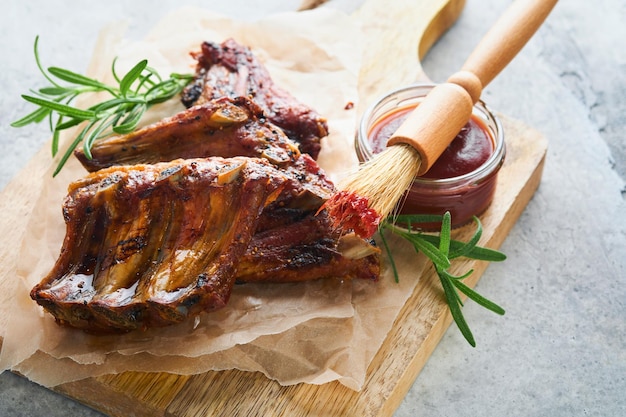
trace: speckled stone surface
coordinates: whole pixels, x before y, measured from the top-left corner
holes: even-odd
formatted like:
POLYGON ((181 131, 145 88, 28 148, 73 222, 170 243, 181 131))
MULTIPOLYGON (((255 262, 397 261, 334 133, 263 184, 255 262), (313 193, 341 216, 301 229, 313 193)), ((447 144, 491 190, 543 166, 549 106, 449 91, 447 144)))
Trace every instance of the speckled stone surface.
MULTIPOLYGON (((535 38, 483 94, 484 100, 497 111, 520 120, 546 135, 550 146, 541 185, 501 249, 509 256, 505 263, 491 265, 477 286, 479 291, 507 309, 505 317, 496 316, 469 302, 463 310, 479 344, 476 348, 469 347, 453 324, 449 329, 394 415, 398 417, 439 416, 626 416, 626 171, 626 26, 626 2, 622 0, 562 0, 535 38)), ((77 71, 85 70, 100 27, 121 17, 129 19, 129 37, 140 38, 166 11, 184 4, 202 4, 216 10, 250 15, 259 10, 270 12, 295 8, 296 1, 148 1, 8 1, 0 15, 0 90, 0 188, 7 184, 49 137, 44 126, 17 130, 8 125, 29 109, 18 96, 40 80, 32 58, 32 43, 36 34, 41 35, 46 56, 77 71)), ((460 20, 433 48, 422 64, 431 79, 441 82, 461 65, 463 60, 508 2, 493 0, 468 0, 460 20)), ((10 373, 0 374, 0 416, 98 416, 102 415, 10 373)), ((330 3, 349 11, 358 1, 334 1, 330 3)))

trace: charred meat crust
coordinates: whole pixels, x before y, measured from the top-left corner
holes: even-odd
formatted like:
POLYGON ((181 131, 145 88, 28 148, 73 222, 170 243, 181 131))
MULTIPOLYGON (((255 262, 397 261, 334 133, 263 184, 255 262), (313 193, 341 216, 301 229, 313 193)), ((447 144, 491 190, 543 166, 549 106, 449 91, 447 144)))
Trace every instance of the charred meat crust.
POLYGON ((267 70, 249 48, 229 38, 220 44, 209 42, 202 43, 200 52, 192 54, 197 61, 195 80, 183 90, 182 101, 185 106, 189 107, 221 97, 248 97, 258 104, 271 122, 279 127, 293 140, 299 144, 301 151, 317 159, 321 147, 320 140, 329 134, 327 121, 314 110, 299 101, 287 91, 275 84, 267 70))
POLYGON ((358 260, 347 258, 338 248, 339 234, 333 230, 327 216, 323 212, 318 215, 308 212, 278 209, 271 211, 271 216, 276 216, 273 228, 270 222, 262 222, 259 226, 263 230, 258 230, 253 237, 245 254, 238 264, 236 282, 296 282, 327 278, 355 278, 376 280, 381 272, 377 249, 371 248, 370 254, 358 260))

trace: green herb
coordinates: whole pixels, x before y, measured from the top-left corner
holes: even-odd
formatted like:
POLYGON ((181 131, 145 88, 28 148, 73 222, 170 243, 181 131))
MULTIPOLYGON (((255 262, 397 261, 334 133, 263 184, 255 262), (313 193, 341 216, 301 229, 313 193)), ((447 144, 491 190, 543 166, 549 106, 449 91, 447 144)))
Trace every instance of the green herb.
POLYGON ((51 67, 46 70, 42 66, 38 51, 38 36, 34 44, 34 54, 38 68, 51 85, 32 92, 34 95, 22 95, 23 99, 39 107, 33 112, 12 123, 12 127, 21 127, 48 119, 53 136, 52 141, 52 155, 57 156, 59 145, 59 136, 61 131, 82 124, 82 128, 61 159, 53 175, 57 175, 78 145, 82 142, 85 155, 91 159, 91 148, 95 140, 115 134, 124 134, 134 131, 146 110, 153 105, 166 101, 178 94, 194 77, 190 74, 171 74, 169 79, 163 79, 144 59, 138 63, 123 76, 119 77, 115 69, 116 60, 113 61, 111 70, 117 86, 107 85, 99 81, 62 68, 51 67), (85 93, 105 93, 110 97, 86 110, 72 106, 73 99, 85 93), (63 86, 56 79, 68 84, 63 86))
POLYGON ((475 233, 467 242, 463 242, 451 239, 451 214, 447 212, 442 216, 420 215, 401 215, 385 221, 381 225, 381 240, 390 261, 396 282, 399 278, 395 263, 383 231, 388 230, 410 242, 417 252, 422 252, 431 260, 440 279, 446 301, 448 305, 452 316, 459 329, 470 345, 476 346, 473 335, 461 311, 463 303, 460 297, 460 292, 464 294, 470 299, 482 306, 498 314, 502 315, 506 312, 498 305, 482 296, 461 281, 474 271, 471 270, 460 276, 454 276, 448 272, 452 259, 463 257, 480 260, 491 261, 502 261, 507 258, 502 252, 478 246, 477 244, 482 234, 482 226, 478 218, 474 216, 474 221, 477 227, 475 233), (438 235, 431 234, 415 231, 412 225, 434 221, 441 222, 441 229, 438 235), (406 227, 400 227, 396 225, 401 223, 406 227))

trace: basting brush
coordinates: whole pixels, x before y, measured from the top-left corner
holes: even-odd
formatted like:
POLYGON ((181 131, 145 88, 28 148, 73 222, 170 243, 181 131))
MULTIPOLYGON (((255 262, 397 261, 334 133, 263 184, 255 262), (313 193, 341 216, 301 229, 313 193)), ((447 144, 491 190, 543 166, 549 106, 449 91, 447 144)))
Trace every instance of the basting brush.
POLYGON ((515 0, 483 38, 465 62, 460 71, 453 74, 446 82, 435 86, 390 138, 385 149, 345 178, 340 185, 340 190, 323 205, 336 227, 346 230, 351 229, 358 235, 365 238, 370 237, 375 233, 380 222, 392 212, 416 176, 423 175, 434 163, 470 119, 473 106, 479 99, 483 88, 511 61, 538 29, 556 4, 557 0, 515 0))

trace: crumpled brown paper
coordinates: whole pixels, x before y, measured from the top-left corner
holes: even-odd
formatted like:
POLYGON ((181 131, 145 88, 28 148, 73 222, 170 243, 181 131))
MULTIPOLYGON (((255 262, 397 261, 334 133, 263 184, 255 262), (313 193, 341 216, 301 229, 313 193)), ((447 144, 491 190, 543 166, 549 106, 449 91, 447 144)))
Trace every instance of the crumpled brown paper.
MULTIPOLYGON (((61 203, 69 183, 86 173, 73 158, 54 180, 51 176, 52 168, 42 180, 45 184, 26 231, 16 271, 21 280, 11 301, 1 306, 2 314, 8 317, 0 359, 0 369, 11 369, 38 383, 49 387, 89 377, 126 371, 169 372, 176 374, 194 374, 214 370, 236 369, 261 372, 282 384, 310 383, 321 384, 335 380, 356 391, 363 387, 367 368, 412 290, 425 265, 411 250, 399 249, 395 256, 402 278, 397 284, 385 268, 379 282, 323 280, 296 284, 249 284, 236 286, 226 308, 179 325, 118 336, 92 336, 76 330, 61 327, 29 297, 29 290, 46 275, 57 258, 65 232, 61 211, 61 203)), ((102 33, 95 57, 88 72, 93 77, 106 80, 112 59, 117 55, 120 73, 144 57, 163 74, 193 71, 193 61, 189 55, 203 40, 221 41, 229 37, 250 46, 268 68, 275 81, 328 119, 331 134, 324 140, 319 162, 335 181, 358 163, 352 146, 357 113, 345 105, 358 102, 357 87, 361 53, 361 32, 357 24, 348 15, 328 9, 276 15, 251 22, 242 22, 201 10, 183 9, 166 17, 141 43, 122 40, 120 25, 111 27, 102 33)), ((182 106, 174 100, 151 110, 145 124, 182 110, 182 106)))

